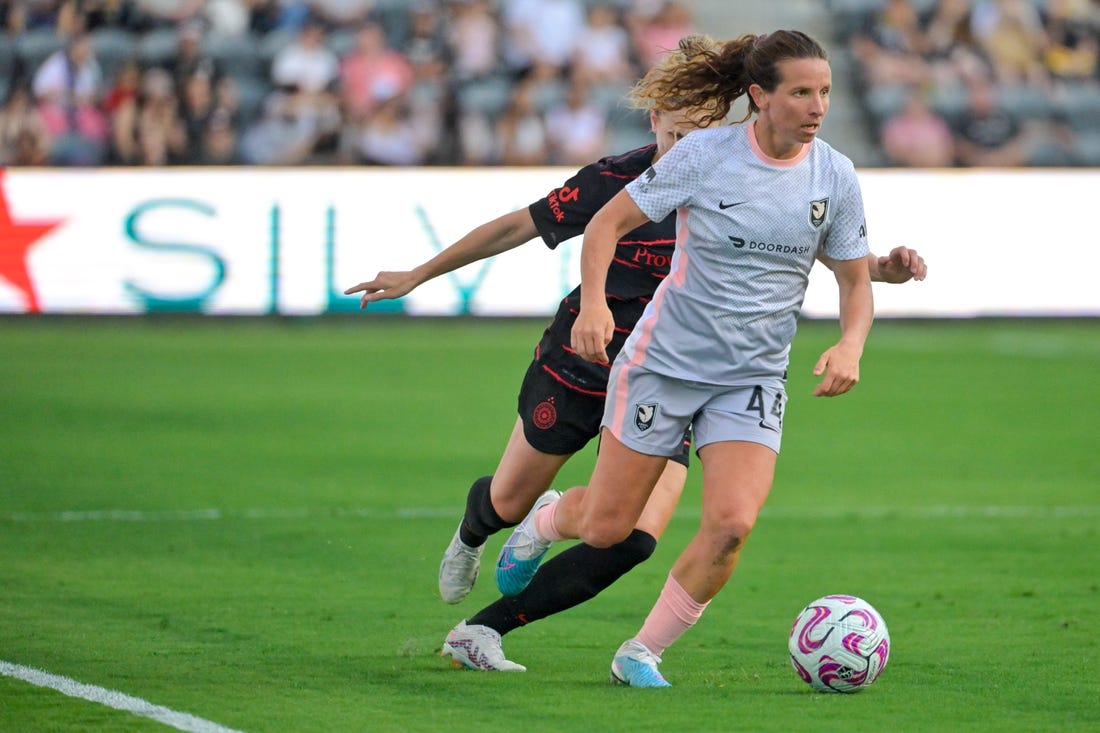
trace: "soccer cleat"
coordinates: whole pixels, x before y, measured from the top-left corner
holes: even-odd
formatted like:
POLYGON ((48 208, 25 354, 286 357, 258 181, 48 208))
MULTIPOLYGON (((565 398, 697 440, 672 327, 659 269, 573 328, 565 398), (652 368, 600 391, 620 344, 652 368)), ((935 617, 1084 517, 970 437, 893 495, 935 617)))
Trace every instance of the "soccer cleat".
POLYGON ((484 625, 469 625, 463 620, 450 631, 443 645, 440 656, 445 658, 450 655, 453 666, 483 671, 526 671, 525 667, 506 659, 503 652, 500 633, 484 625))
POLYGON ((443 600, 450 604, 456 604, 463 600, 473 588, 479 573, 480 560, 485 546, 469 547, 461 539, 457 530, 444 554, 440 566, 438 580, 439 592, 443 600))
POLYGON ((611 683, 634 687, 654 688, 671 686, 663 677, 658 670, 657 665, 661 662, 661 658, 653 653, 643 644, 633 639, 624 642, 616 653, 611 666, 611 683))
POLYGON ((536 536, 534 529, 534 517, 539 510, 560 498, 561 492, 554 490, 548 490, 541 495, 523 521, 517 525, 498 555, 495 577, 499 589, 504 596, 513 596, 521 592, 530 582, 536 572, 541 561, 552 543, 536 536))

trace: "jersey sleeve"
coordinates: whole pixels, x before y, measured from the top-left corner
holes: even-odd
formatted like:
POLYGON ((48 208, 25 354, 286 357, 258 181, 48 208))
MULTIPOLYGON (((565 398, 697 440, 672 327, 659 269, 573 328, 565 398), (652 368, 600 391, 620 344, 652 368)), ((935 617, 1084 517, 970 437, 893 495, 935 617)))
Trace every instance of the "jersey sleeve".
POLYGON ((553 189, 543 198, 531 204, 528 208, 539 234, 547 246, 553 249, 563 242, 581 234, 592 217, 620 187, 609 193, 606 177, 600 175, 600 163, 593 163, 582 168, 559 187, 553 189))
POLYGON ((836 260, 851 260, 864 257, 870 252, 866 232, 865 214, 861 191, 854 168, 849 162, 841 169, 837 186, 837 198, 834 216, 824 244, 824 251, 827 256, 836 260))
POLYGON ((704 136, 692 133, 680 140, 654 164, 626 187, 627 192, 645 215, 652 221, 661 221, 678 208, 689 203, 701 184, 702 178, 700 162, 705 149, 700 143, 704 136))

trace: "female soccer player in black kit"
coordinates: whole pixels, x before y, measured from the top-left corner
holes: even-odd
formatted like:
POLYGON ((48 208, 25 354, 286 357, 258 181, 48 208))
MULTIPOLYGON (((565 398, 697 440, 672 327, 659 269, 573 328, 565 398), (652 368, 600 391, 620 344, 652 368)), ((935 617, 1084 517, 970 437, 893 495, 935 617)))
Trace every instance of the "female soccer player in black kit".
MULTIPOLYGON (((439 592, 447 603, 458 603, 470 592, 478 575, 483 546, 490 535, 519 523, 537 502, 551 500, 559 494, 549 488, 563 464, 599 433, 610 365, 587 362, 570 349, 571 330, 579 308, 579 287, 565 297, 538 345, 520 389, 517 421, 495 473, 475 480, 468 493, 465 514, 442 559, 439 575, 439 592)), ((656 143, 620 155, 604 158, 585 167, 537 202, 477 227, 430 260, 407 272, 379 272, 374 279, 346 289, 345 294, 362 293, 361 304, 402 297, 424 282, 471 263, 512 249, 538 236, 551 249, 580 234, 601 207, 693 129, 708 110, 655 110, 635 89, 634 103, 648 109, 656 143)), ((501 634, 587 601, 651 555, 672 514, 686 480, 691 437, 685 434, 682 452, 669 461, 634 530, 625 541, 603 550, 579 542, 542 565, 529 585, 515 596, 504 596, 450 631, 442 651, 458 664, 481 670, 521 671, 526 668, 506 659, 501 647, 501 634)), ((648 222, 620 239, 607 277, 606 296, 614 318, 615 332, 606 352, 612 362, 662 279, 667 275, 676 239, 674 213, 661 222, 648 222)), ((899 246, 886 257, 867 257, 872 280, 899 282, 924 278, 925 265, 915 251, 899 246)), ((715 43, 704 36, 690 36, 662 64, 672 64, 715 43)))

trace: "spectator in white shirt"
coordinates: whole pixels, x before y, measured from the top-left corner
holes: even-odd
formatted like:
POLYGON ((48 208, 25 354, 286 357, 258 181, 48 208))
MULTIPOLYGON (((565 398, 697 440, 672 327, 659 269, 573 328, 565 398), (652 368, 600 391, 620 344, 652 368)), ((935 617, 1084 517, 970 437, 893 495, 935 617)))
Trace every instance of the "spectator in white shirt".
POLYGON ((339 63, 335 54, 325 46, 325 32, 322 26, 311 18, 300 29, 297 39, 279 51, 272 60, 272 81, 279 87, 310 93, 319 93, 331 88, 338 77, 339 63))
POLYGON ((548 110, 546 118, 552 164, 578 166, 607 154, 607 116, 605 110, 591 102, 588 82, 578 79, 573 79, 562 102, 548 110))

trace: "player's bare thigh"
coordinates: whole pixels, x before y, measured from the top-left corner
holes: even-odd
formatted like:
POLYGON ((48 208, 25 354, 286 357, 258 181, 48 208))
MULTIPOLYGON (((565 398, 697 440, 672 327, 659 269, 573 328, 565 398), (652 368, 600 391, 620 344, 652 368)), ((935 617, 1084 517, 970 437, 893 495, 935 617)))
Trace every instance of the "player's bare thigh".
POLYGON ((607 547, 625 539, 636 525, 667 462, 667 458, 640 453, 627 447, 605 428, 602 432, 600 447, 595 468, 581 504, 580 539, 596 547, 607 547))
POLYGON ((772 486, 778 454, 769 447, 751 441, 722 441, 705 446, 698 451, 703 472, 703 515, 702 526, 709 531, 724 532, 747 532, 751 530, 772 486))
POLYGON ((545 454, 531 446, 525 438, 522 420, 517 419, 507 445, 492 479, 490 494, 494 508, 503 520, 518 522, 524 518, 538 497, 549 488, 561 468, 572 455, 545 454))

